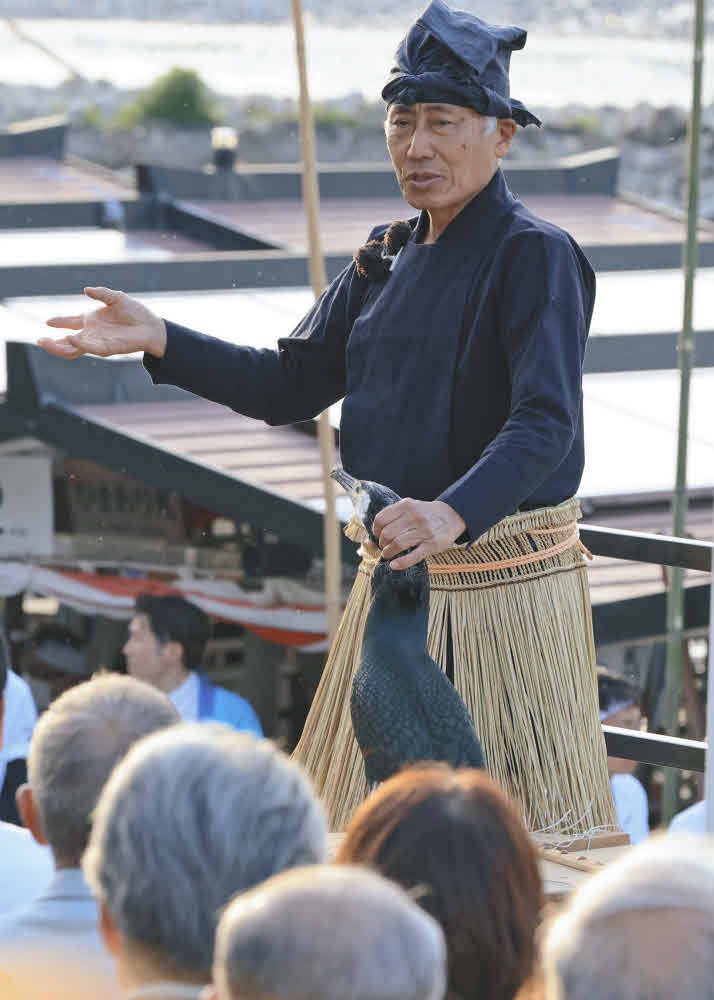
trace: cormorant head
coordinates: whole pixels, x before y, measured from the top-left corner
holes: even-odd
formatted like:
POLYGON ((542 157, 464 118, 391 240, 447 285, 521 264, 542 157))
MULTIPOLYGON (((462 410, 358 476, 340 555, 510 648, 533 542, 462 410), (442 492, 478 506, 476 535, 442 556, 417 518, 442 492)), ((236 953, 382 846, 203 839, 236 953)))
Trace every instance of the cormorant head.
POLYGON ((351 498, 357 518, 367 531, 372 542, 378 545, 378 540, 373 533, 373 527, 374 519, 381 510, 397 502, 401 499, 395 492, 380 484, 371 481, 355 479, 341 468, 334 468, 331 475, 345 490, 351 498))
MULTIPOLYGON (((415 608, 426 603, 428 607, 429 581, 427 563, 423 560, 407 570, 392 570, 387 562, 381 561, 374 568, 371 587, 373 599, 384 609, 388 607, 395 609, 415 608)), ((378 541, 373 532, 374 519, 380 510, 402 499, 394 491, 380 484, 352 477, 341 468, 335 468, 331 474, 350 496, 358 519, 366 529, 372 542, 376 545, 378 541)))

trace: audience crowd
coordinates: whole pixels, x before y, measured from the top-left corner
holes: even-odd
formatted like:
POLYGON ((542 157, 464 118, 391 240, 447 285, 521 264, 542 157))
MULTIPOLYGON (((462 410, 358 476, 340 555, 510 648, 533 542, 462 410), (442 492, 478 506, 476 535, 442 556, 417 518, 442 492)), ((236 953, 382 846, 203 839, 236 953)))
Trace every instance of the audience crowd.
MULTIPOLYGON (((376 789, 360 807, 335 845, 329 837, 323 808, 303 771, 260 733, 260 723, 248 704, 208 684, 199 669, 206 637, 203 617, 182 618, 183 605, 140 601, 126 648, 129 676, 104 672, 55 697, 22 741, 10 730, 12 752, 0 764, 20 760, 23 780, 13 790, 20 826, 0 821, 0 1000, 397 1000, 714 1000, 714 844, 702 836, 648 835, 640 804, 634 840, 642 839, 565 899, 545 902, 538 852, 514 802, 484 773, 425 762, 406 769, 376 789)), ((638 725, 637 689, 606 672, 600 672, 601 713, 611 724, 638 725)), ((611 760, 612 788, 623 814, 641 798, 626 765, 611 760)), ((0 694, 25 691, 1 656, 0 694)))

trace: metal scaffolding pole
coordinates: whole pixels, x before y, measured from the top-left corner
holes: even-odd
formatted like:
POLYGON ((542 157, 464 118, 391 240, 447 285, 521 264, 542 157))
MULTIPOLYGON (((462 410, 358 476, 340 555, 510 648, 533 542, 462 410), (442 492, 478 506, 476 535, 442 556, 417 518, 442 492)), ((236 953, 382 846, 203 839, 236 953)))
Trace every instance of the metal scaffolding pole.
POLYGON ((714 835, 714 760, 709 749, 714 747, 714 559, 713 557, 710 578, 710 611, 708 653, 707 703, 706 732, 707 754, 706 760, 704 788, 706 816, 706 832, 714 835))
MULTIPOLYGON (((678 340, 678 354, 680 382, 676 476, 673 504, 673 536, 684 536, 687 507, 687 453, 691 372, 694 360, 695 340, 693 321, 694 290, 698 253, 699 184, 703 59, 706 0, 695 0, 694 41, 692 80, 692 100, 688 131, 688 168, 687 231, 683 257, 684 287, 683 321, 678 340)), ((667 680, 664 715, 670 734, 677 735, 678 731, 681 688, 684 596, 684 570, 676 566, 672 570, 667 602, 667 680)), ((668 821, 677 810, 678 773, 669 771, 666 778, 663 805, 663 818, 668 821)))
MULTIPOLYGON (((308 232, 310 281, 316 298, 321 295, 327 284, 325 265, 321 244, 319 224, 319 195, 314 118, 309 92, 304 27, 301 0, 291 0, 299 80, 300 129, 302 149, 302 185, 308 232)), ((325 595, 329 642, 334 640, 341 614, 341 573, 339 525, 337 520, 334 487, 330 474, 335 462, 334 438, 327 411, 320 414, 318 425, 325 505, 324 518, 324 531, 325 595)))

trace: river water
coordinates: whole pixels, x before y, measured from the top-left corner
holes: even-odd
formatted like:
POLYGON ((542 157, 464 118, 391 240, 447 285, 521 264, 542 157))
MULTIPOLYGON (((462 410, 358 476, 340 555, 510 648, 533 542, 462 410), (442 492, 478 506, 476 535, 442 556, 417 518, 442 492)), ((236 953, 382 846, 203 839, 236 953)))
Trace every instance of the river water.
MULTIPOLYGON (((20 21, 22 28, 50 47, 88 77, 106 79, 126 89, 143 86, 174 65, 195 68, 212 88, 228 95, 268 94, 274 97, 293 97, 297 89, 291 25, 227 24, 56 19, 20 21)), ((686 41, 579 35, 571 37, 533 30, 525 50, 514 54, 512 62, 512 93, 534 107, 558 107, 571 102, 593 106, 607 104, 630 107, 644 100, 656 105, 689 105, 691 48, 686 41)), ((310 79, 313 98, 320 100, 357 93, 376 99, 395 46, 405 26, 345 27, 326 26, 307 19, 310 79)), ((18 40, 5 26, 0 26, 0 82, 54 87, 67 74, 37 49, 18 40)), ((705 52, 705 100, 714 101, 714 40, 709 40, 705 52)))

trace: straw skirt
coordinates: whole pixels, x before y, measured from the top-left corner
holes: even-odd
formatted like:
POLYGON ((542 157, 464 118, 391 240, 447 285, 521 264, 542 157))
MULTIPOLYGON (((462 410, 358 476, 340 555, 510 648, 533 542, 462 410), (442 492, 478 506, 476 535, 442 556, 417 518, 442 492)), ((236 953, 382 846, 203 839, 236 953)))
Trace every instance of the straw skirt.
MULTIPOLYGON (((429 558, 430 588, 429 650, 434 660, 444 668, 451 631, 454 681, 471 714, 486 757, 488 772, 520 803, 527 826, 534 831, 552 829, 567 835, 616 825, 599 716, 591 610, 583 552, 577 536, 578 502, 572 499, 560 505, 517 514, 502 520, 472 545, 455 547, 429 558)), ((360 661, 363 634, 370 602, 370 577, 374 563, 366 559, 361 563, 295 756, 311 776, 327 808, 333 831, 342 829, 367 792, 361 755, 353 734, 349 709, 352 679, 360 661)))

